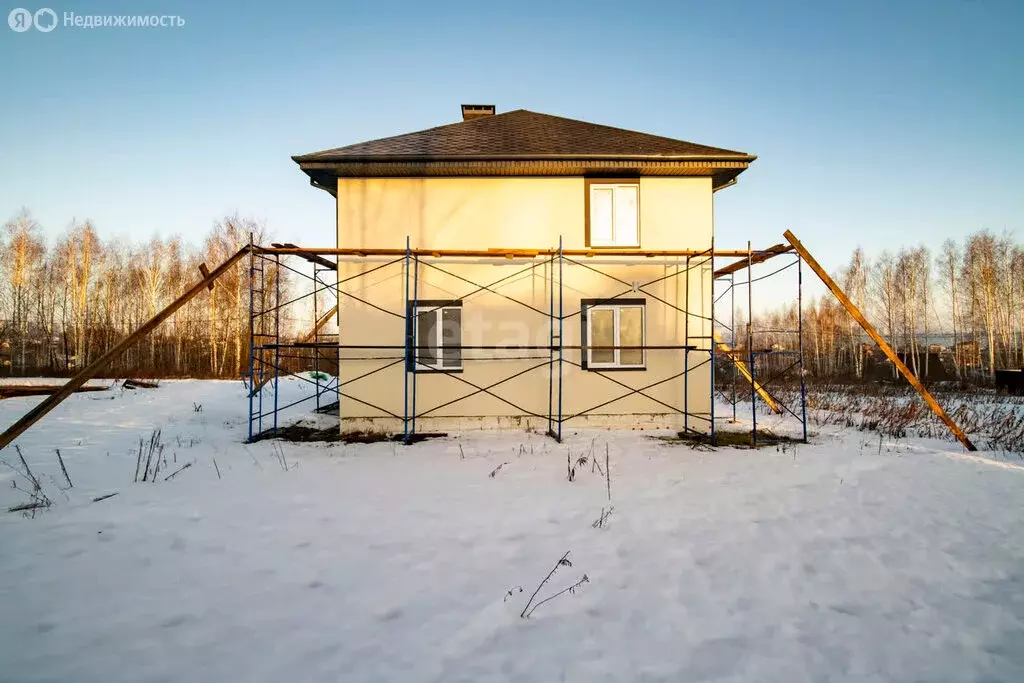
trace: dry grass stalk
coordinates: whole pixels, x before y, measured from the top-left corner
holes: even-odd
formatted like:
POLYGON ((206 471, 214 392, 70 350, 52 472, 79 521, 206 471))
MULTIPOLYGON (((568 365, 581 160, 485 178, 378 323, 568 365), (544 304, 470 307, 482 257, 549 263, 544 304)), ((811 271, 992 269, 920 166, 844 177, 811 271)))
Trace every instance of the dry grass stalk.
POLYGON ((174 477, 183 470, 187 469, 192 466, 192 462, 187 463, 177 470, 173 472, 165 477, 164 481, 167 481, 174 477))
POLYGON ((536 609, 541 605, 567 593, 572 594, 580 587, 584 584, 589 582, 589 577, 585 574, 577 581, 571 585, 540 601, 535 604, 533 602, 537 595, 543 587, 552 577, 561 566, 571 567, 572 563, 568 558, 571 551, 566 551, 551 570, 538 585, 520 614, 520 618, 529 618, 536 609))
POLYGON ((67 482, 69 488, 73 488, 73 484, 70 478, 64 462, 59 449, 55 449, 59 462, 62 472, 67 482))

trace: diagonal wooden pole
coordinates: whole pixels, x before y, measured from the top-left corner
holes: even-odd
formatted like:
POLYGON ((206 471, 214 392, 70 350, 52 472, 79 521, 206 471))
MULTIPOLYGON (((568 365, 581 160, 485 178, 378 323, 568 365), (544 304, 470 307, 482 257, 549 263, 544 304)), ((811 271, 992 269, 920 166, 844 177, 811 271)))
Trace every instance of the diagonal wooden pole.
POLYGON ((718 349, 724 353, 736 366, 740 372, 747 380, 753 384, 754 388, 761 397, 769 406, 772 411, 777 414, 782 414, 782 409, 775 400, 760 383, 753 376, 747 364, 739 353, 734 350, 731 345, 724 341, 716 330, 713 334, 713 339, 718 349))
MULTIPOLYGON (((313 328, 300 338, 300 342, 305 343, 310 342, 338 311, 338 305, 336 304, 314 324, 313 328)), ((253 383, 250 392, 251 395, 255 395, 273 378, 273 374, 266 374, 263 378, 253 383)), ((319 348, 315 351, 319 354, 319 348)))
POLYGON ((807 250, 791 231, 787 230, 784 235, 794 248, 854 318, 911 385, 922 397, 931 410, 936 414, 968 451, 977 451, 976 447, 927 390, 919 380, 899 358, 892 348, 870 323, 861 312, 807 250))
POLYGON ((338 306, 336 303, 332 308, 316 321, 312 329, 305 334, 300 340, 302 342, 310 342, 326 324, 338 311, 338 306))
POLYGON ((185 293, 81 371, 55 392, 27 413, 0 435, 0 449, 4 448, 88 381, 97 375, 129 347, 154 329, 160 324, 230 269, 236 262, 249 252, 248 244, 212 271, 185 293))
POLYGON ((720 278, 726 275, 740 271, 748 268, 752 265, 762 263, 778 255, 792 251, 792 247, 778 244, 761 251, 754 253, 747 258, 742 259, 713 271, 714 278, 720 278))

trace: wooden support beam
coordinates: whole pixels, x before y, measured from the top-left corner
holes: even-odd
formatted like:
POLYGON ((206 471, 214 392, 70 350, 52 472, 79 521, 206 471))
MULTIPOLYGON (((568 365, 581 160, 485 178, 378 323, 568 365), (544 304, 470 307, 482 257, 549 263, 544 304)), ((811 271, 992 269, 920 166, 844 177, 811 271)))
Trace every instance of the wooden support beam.
POLYGON ((238 251, 177 299, 73 377, 59 389, 23 416, 0 435, 0 449, 4 448, 88 381, 97 375, 129 347, 150 332, 235 265, 242 257, 250 252, 247 245, 238 251))
MULTIPOLYGON (((331 316, 338 312, 338 304, 334 304, 331 309, 322 315, 314 325, 311 330, 299 338, 299 344, 308 344, 316 337, 316 333, 320 331, 330 322, 331 316)), ((273 373, 265 373, 261 379, 255 381, 249 389, 249 395, 254 396, 261 391, 273 377, 273 373)), ((336 342, 331 346, 336 349, 340 348, 336 342)), ((280 345, 287 348, 290 345, 286 342, 280 345)), ((319 353, 318 346, 316 353, 319 353)))
POLYGON ((302 342, 307 342, 311 341, 329 320, 333 316, 338 312, 338 305, 336 304, 318 320, 310 331, 305 334, 301 339, 302 342))
MULTIPOLYGON (((473 257, 477 258, 504 257, 511 254, 513 258, 532 258, 538 256, 556 256, 560 253, 567 257, 635 257, 639 258, 670 257, 711 257, 712 250, 657 250, 653 251, 615 248, 597 250, 577 249, 567 249, 560 251, 556 249, 515 249, 491 248, 486 249, 411 249, 408 253, 413 256, 452 257, 473 257)), ((258 252, 264 254, 296 255, 305 258, 318 255, 333 256, 380 256, 405 257, 406 249, 384 248, 308 248, 283 245, 267 247, 253 247, 258 252)), ((748 250, 714 250, 714 257, 748 257, 748 250)), ((754 259, 762 252, 754 251, 754 259)))
MULTIPOLYGON (((307 344, 312 341, 320 330, 338 311, 338 306, 336 303, 332 308, 321 317, 315 324, 312 329, 300 338, 299 344, 307 344)), ((250 389, 250 395, 255 395, 262 390, 265 385, 273 378, 273 373, 266 373, 261 379, 256 381, 250 389)), ((286 343, 281 346, 289 346, 286 343)), ((335 343, 334 348, 338 348, 335 343)))
MULTIPOLYGON (((203 278, 205 279, 209 278, 210 273, 208 268, 205 262, 201 262, 198 267, 203 278)), ((210 281, 207 287, 209 291, 214 291, 214 282, 210 281)))
POLYGON ((262 378, 254 382, 252 387, 250 387, 250 396, 254 396, 260 392, 263 388, 273 377, 273 373, 269 373, 264 374, 262 378))
POLYGON ((717 278, 748 268, 748 266, 764 262, 778 255, 792 251, 794 247, 781 244, 779 244, 762 251, 756 252, 749 257, 715 270, 714 277, 717 278))
POLYGON ((919 380, 901 360, 892 348, 870 323, 863 314, 807 250, 791 231, 787 230, 784 236, 865 331, 911 385, 922 397, 926 403, 968 451, 977 451, 976 447, 927 390, 919 380))
MULTIPOLYGON (((538 250, 522 249, 511 249, 493 248, 488 250, 489 253, 510 258, 520 257, 525 258, 532 258, 538 256, 538 250)), ((438 254, 436 250, 431 254, 438 254)))
POLYGON ((292 253, 310 262, 331 270, 337 270, 337 264, 324 258, 318 254, 312 253, 296 245, 289 243, 272 243, 272 247, 276 248, 293 250, 292 253))
POLYGON ((782 410, 776 401, 759 382, 755 380, 750 369, 740 353, 736 352, 731 346, 722 339, 719 333, 716 330, 713 334, 713 339, 718 349, 727 356, 735 363, 741 374, 745 377, 748 382, 752 383, 754 388, 761 397, 769 406, 774 413, 781 414, 782 410))

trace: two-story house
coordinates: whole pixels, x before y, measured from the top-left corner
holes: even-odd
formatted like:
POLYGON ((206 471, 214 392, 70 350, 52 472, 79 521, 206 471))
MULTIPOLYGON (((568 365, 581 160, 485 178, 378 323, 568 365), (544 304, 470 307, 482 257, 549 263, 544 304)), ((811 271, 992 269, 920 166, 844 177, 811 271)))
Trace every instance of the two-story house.
POLYGON ((713 196, 717 190, 730 186, 756 157, 744 153, 523 110, 496 114, 493 105, 462 105, 462 122, 294 157, 313 185, 336 197, 338 247, 368 251, 338 259, 341 408, 343 428, 402 429, 414 415, 417 430, 530 425, 543 430, 553 414, 564 426, 671 427, 709 431, 711 393, 713 196), (374 249, 405 249, 408 241, 412 256, 374 254, 374 249))

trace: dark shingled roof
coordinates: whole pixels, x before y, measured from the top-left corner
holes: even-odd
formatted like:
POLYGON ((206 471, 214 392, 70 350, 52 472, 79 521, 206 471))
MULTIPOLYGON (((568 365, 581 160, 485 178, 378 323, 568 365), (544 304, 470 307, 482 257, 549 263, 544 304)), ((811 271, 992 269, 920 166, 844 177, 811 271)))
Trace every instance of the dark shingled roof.
POLYGON ((339 178, 401 177, 618 176, 711 176, 713 189, 731 185, 756 157, 740 152, 524 110, 516 110, 501 114, 482 116, 444 126, 293 157, 315 186, 335 195, 339 178))
POLYGON ((293 157, 301 165, 307 162, 436 161, 482 160, 488 161, 565 159, 708 160, 752 161, 755 157, 745 153, 519 109, 420 131, 293 157))

